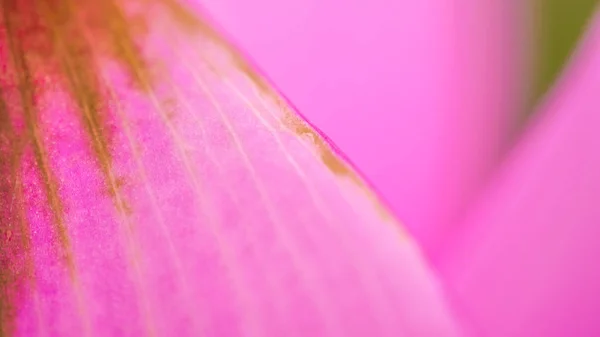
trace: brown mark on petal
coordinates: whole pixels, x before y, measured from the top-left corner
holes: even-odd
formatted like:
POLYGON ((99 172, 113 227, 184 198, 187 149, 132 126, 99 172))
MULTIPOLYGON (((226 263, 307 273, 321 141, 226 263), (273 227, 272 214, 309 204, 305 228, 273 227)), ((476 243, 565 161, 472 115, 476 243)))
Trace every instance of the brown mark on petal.
MULTIPOLYGON (((0 337, 12 335, 15 329, 14 320, 17 309, 15 303, 24 296, 25 291, 35 291, 34 266, 31 243, 31 231, 26 220, 23 187, 20 174, 21 170, 20 158, 27 140, 21 136, 11 120, 7 97, 2 87, 0 87, 0 337)), ((7 73, 2 73, 3 80, 7 73)))
MULTIPOLYGON (((46 150, 38 121, 39 113, 35 98, 36 90, 30 66, 18 32, 22 24, 15 8, 20 5, 13 1, 4 1, 3 6, 3 18, 6 31, 8 48, 15 75, 14 81, 17 87, 21 111, 25 126, 24 136, 32 146, 36 165, 38 169, 46 198, 53 217, 53 221, 61 249, 68 266, 72 270, 73 264, 69 235, 66 227, 62 203, 58 191, 58 183, 49 164, 46 150)), ((20 145, 16 141, 10 149, 15 152, 20 152, 15 147, 20 145)))
MULTIPOLYGON (((22 116, 24 125, 23 132, 24 142, 32 147, 33 157, 45 197, 48 209, 51 215, 51 224, 56 235, 57 253, 64 263, 68 274, 73 283, 75 297, 76 297, 82 324, 87 335, 90 330, 90 324, 87 316, 78 275, 76 269, 71 240, 67 226, 64 205, 59 192, 59 183, 51 166, 39 121, 40 117, 40 110, 36 99, 40 93, 40 89, 36 82, 37 68, 31 64, 26 51, 23 46, 22 30, 27 24, 21 20, 19 6, 28 5, 14 1, 4 1, 3 6, 3 21, 6 32, 6 42, 14 74, 11 82, 15 84, 18 93, 16 101, 11 103, 17 105, 22 116)), ((20 147, 21 142, 16 141, 12 147, 13 151, 22 152, 14 149, 20 147)), ((14 266, 19 265, 17 260, 13 260, 10 265, 14 266)), ((1 321, 1 325, 8 325, 12 321, 1 321)), ((18 283, 13 281, 13 288, 17 288, 18 283)), ((31 273, 27 279, 33 281, 33 277, 31 273)), ((36 13, 26 12, 35 18, 36 13)), ((21 181, 20 174, 15 181, 21 181)))
POLYGON ((24 247, 20 247, 18 238, 20 236, 16 210, 18 206, 14 204, 16 198, 15 189, 14 155, 11 144, 14 140, 14 131, 9 116, 2 89, 0 89, 0 337, 10 336, 15 328, 13 322, 15 314, 15 309, 13 302, 17 299, 20 292, 22 273, 18 270, 17 262, 24 247))
MULTIPOLYGON (((88 13, 78 11, 75 1, 63 0, 58 3, 61 5, 53 5, 53 1, 45 0, 36 0, 39 6, 42 19, 49 30, 49 37, 54 43, 54 56, 57 62, 67 88, 70 92, 83 126, 86 132, 97 164, 108 188, 108 193, 116 203, 115 197, 121 184, 117 184, 114 176, 111 152, 111 129, 107 121, 111 118, 107 105, 103 103, 102 86, 98 74, 98 70, 89 40, 81 32, 82 27, 78 23, 83 18, 77 17, 78 13, 86 20, 88 13)), ((119 206, 127 208, 124 204, 119 206)))
POLYGON ((276 101, 284 112, 283 124, 299 136, 307 138, 311 140, 318 152, 322 162, 328 167, 331 172, 338 176, 347 178, 361 189, 372 201, 381 217, 386 220, 392 220, 393 217, 385 205, 380 201, 378 197, 350 165, 337 155, 331 147, 322 136, 311 127, 308 123, 304 121, 295 113, 288 108, 286 103, 279 97, 275 97, 276 101))
MULTIPOLYGON (((14 331, 14 317, 25 288, 34 285, 34 268, 32 254, 30 226, 27 222, 22 182, 22 154, 26 148, 31 150, 49 211, 60 255, 75 285, 75 291, 80 292, 64 203, 60 194, 60 185, 53 168, 44 139, 40 120, 41 110, 36 100, 47 90, 41 84, 49 81, 63 87, 68 94, 89 142, 90 149, 104 182, 102 188, 113 200, 116 208, 126 216, 131 210, 122 197, 117 197, 119 191, 126 182, 124 177, 116 177, 113 171, 113 118, 106 104, 105 86, 99 74, 98 60, 115 60, 131 78, 133 88, 149 90, 153 80, 146 60, 137 44, 142 42, 147 25, 144 11, 139 16, 129 16, 122 8, 129 3, 150 4, 163 2, 146 0, 117 1, 107 0, 0 0, 0 89, 10 89, 10 95, 0 90, 0 337, 12 335, 14 331)), ((186 12, 173 1, 163 0, 171 13, 183 18, 186 12)), ((181 25, 189 25, 191 15, 181 25)))

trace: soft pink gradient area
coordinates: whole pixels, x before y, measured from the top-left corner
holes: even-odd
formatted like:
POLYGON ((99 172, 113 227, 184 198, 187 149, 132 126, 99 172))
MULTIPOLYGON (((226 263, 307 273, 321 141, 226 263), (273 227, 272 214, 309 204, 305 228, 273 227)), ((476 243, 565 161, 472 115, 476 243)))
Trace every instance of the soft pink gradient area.
POLYGON ((311 122, 324 131, 370 179, 417 238, 427 253, 431 253, 454 220, 459 217, 500 155, 514 124, 524 75, 515 76, 521 66, 521 49, 517 48, 519 24, 514 15, 524 6, 514 1, 445 0, 423 1, 290 0, 286 1, 262 0, 199 0, 311 122))
POLYGON ((541 118, 529 132, 478 207, 472 210, 462 232, 454 236, 453 242, 440 256, 439 266, 444 278, 462 301, 463 308, 481 328, 480 335, 525 337, 532 336, 600 336, 600 323, 597 318, 600 310, 600 266, 598 262, 600 229, 600 135, 598 131, 600 121, 598 89, 600 85, 600 16, 596 15, 595 23, 590 27, 587 37, 568 70, 542 107, 541 118))

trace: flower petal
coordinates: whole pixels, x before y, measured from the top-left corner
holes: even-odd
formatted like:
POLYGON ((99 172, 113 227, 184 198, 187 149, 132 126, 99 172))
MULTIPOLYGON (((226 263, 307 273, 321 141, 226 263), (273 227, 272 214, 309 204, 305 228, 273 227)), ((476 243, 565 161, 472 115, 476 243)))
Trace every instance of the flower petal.
POLYGON ((147 2, 91 1, 45 1, 18 2, 2 1, 5 29, 2 38, 2 119, 1 168, 2 187, 0 327, 1 335, 92 336, 400 336, 459 336, 459 331, 438 283, 417 249, 362 180, 312 127, 302 120, 207 24, 173 1, 147 2), (145 17, 137 26, 131 20, 145 17))

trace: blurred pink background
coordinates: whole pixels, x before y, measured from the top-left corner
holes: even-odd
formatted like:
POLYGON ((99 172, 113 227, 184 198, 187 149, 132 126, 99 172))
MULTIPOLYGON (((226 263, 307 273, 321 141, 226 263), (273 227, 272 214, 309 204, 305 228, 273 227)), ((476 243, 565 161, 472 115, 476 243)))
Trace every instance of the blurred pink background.
POLYGON ((329 135, 375 185, 423 247, 464 314, 490 336, 597 336, 600 327, 597 323, 600 269, 595 262, 599 230, 597 157, 598 139, 597 89, 600 70, 600 25, 588 32, 588 48, 581 48, 578 60, 542 102, 534 125, 522 137, 517 148, 500 166, 492 185, 485 187, 488 178, 518 133, 521 112, 530 79, 527 46, 534 46, 536 41, 524 35, 528 12, 521 1, 501 0, 355 1, 349 0, 275 1, 203 0, 212 14, 310 121, 329 135))
POLYGON ((523 72, 517 82, 515 72, 521 68, 516 30, 518 22, 514 20, 518 1, 444 0, 415 1, 379 0, 362 1, 350 0, 201 0, 207 11, 304 115, 336 143, 374 185, 420 242, 427 253, 432 253, 448 228, 460 218, 466 205, 475 195, 506 145, 516 122, 516 108, 521 98, 515 94, 522 92, 523 72))

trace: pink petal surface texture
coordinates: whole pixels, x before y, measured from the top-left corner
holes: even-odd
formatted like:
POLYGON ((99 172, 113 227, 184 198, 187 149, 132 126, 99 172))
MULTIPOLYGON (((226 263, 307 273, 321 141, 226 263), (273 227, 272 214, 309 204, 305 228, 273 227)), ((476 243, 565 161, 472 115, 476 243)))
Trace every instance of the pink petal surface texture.
MULTIPOLYGON (((54 35, 53 53, 64 53, 60 66, 66 73, 70 87, 53 73, 26 73, 37 61, 24 55, 28 47, 21 40, 9 38, 15 27, 10 11, 15 2, 4 1, 1 65, 4 70, 2 81, 2 183, 0 233, 1 252, 0 336, 347 336, 461 336, 440 286, 415 245, 373 193, 324 138, 302 119, 249 66, 201 20, 180 8, 174 17, 171 2, 129 1, 122 15, 143 16, 152 24, 143 26, 144 39, 135 41, 147 63, 140 63, 126 46, 117 44, 118 59, 99 52, 104 41, 81 22, 74 36, 54 35), (91 73, 101 89, 99 103, 105 114, 102 121, 93 113, 85 75, 91 73), (75 54, 93 58, 92 71, 78 68, 75 54), (78 33, 86 38, 80 49, 68 49, 78 33), (16 152, 15 139, 25 139, 16 152)), ((45 16, 60 12, 55 2, 42 0, 45 16)), ((62 27, 58 24, 50 30, 60 34, 62 27)), ((99 27, 115 25, 113 21, 105 21, 99 27)))
POLYGON ((436 247, 455 226, 501 157, 515 130, 529 75, 526 70, 526 0, 430 0, 424 1, 362 0, 199 0, 299 109, 311 121, 341 147, 390 204, 428 255, 435 255, 436 247))
POLYGON ((540 116, 477 207, 473 209, 464 225, 464 230, 456 233, 437 262, 443 276, 461 303, 462 311, 478 325, 481 336, 543 336, 547 337, 570 336, 596 336, 600 334, 600 324, 596 318, 600 309, 600 268, 597 260, 600 252, 600 209, 597 204, 600 197, 600 135, 598 131, 600 121, 598 89, 600 85, 600 17, 597 13, 594 21, 567 71, 542 106, 540 116))

